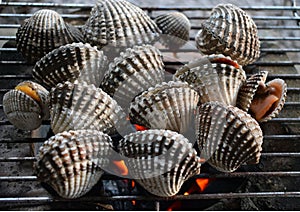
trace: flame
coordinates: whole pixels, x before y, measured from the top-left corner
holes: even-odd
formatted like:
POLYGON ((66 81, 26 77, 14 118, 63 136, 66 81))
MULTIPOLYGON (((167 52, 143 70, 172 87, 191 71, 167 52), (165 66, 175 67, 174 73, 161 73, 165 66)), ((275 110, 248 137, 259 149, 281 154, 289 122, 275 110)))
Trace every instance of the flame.
POLYGON ((132 205, 136 206, 134 205, 136 205, 136 201, 134 200, 132 200, 132 205))
POLYGON ((131 184, 132 188, 136 187, 135 186, 135 181, 133 180, 132 179, 131 184))
POLYGON ((137 124, 134 124, 135 127, 137 131, 142 131, 147 130, 149 129, 145 127, 137 124))
POLYGON ((200 189, 201 192, 202 190, 202 192, 206 189, 209 184, 210 181, 212 181, 208 178, 204 178, 200 179, 201 178, 197 179, 196 178, 196 182, 200 189))
POLYGON ((125 164, 124 160, 119 160, 121 161, 113 161, 113 163, 116 167, 117 173, 122 175, 123 176, 127 176, 128 174, 128 169, 126 165, 125 164))

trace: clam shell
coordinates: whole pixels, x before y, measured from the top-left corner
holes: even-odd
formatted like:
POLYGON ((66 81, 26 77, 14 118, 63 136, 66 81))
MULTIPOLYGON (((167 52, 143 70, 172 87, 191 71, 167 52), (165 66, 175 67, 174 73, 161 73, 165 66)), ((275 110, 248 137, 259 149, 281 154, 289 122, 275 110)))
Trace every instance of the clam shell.
POLYGON ((275 79, 271 81, 270 81, 265 85, 268 87, 273 87, 274 84, 278 84, 276 85, 277 89, 275 92, 278 92, 279 98, 275 104, 271 112, 271 113, 259 120, 259 122, 266 122, 272 119, 273 118, 278 116, 284 105, 286 99, 287 93, 287 85, 284 80, 280 79, 275 79))
POLYGON ((17 85, 15 89, 9 91, 4 95, 3 100, 3 110, 7 117, 10 122, 16 127, 23 130, 33 130, 37 128, 42 124, 42 120, 45 120, 49 118, 49 111, 48 106, 47 97, 49 93, 45 88, 38 84, 30 81, 24 81, 17 85))
POLYGON ((265 84, 266 78, 267 80, 268 72, 266 71, 261 71, 260 73, 250 76, 245 82, 240 89, 238 93, 237 103, 236 106, 241 109, 247 112, 248 112, 249 109, 252 101, 257 90, 260 84, 265 84))
POLYGON ((88 42, 101 48, 107 45, 118 46, 116 47, 122 46, 129 47, 134 45, 150 43, 159 35, 160 31, 153 20, 143 11, 141 9, 127 1, 123 0, 98 0, 97 4, 91 9, 90 17, 87 21, 84 27, 83 33, 85 38, 88 42))
POLYGON ((57 12, 47 9, 42 9, 33 14, 33 16, 28 19, 26 19, 17 32, 16 36, 17 48, 28 62, 33 63, 37 61, 49 52, 63 45, 70 43, 83 41, 83 37, 80 31, 74 27, 70 27, 57 12))
POLYGON ((200 102, 203 103, 211 101, 218 101, 228 105, 232 105, 235 106, 239 89, 243 84, 246 79, 246 75, 244 71, 236 62, 232 61, 230 57, 226 57, 222 55, 210 55, 199 60, 193 61, 177 70, 173 78, 175 80, 179 80, 188 82, 200 95, 200 102))
POLYGON ((64 198, 71 199, 80 197, 87 193, 98 181, 104 172, 101 170, 109 164, 109 158, 112 151, 111 138, 107 135, 101 132, 94 130, 79 130, 77 131, 69 131, 58 134, 50 138, 41 146, 37 160, 34 167, 38 180, 49 185, 56 191, 58 195, 64 198))
POLYGON ((58 83, 62 83, 66 81, 74 82, 77 78, 80 81, 85 81, 89 84, 93 84, 98 88, 102 79, 103 79, 104 73, 107 69, 108 63, 107 58, 102 51, 98 51, 95 47, 91 47, 90 44, 76 43, 72 43, 60 47, 52 51, 39 60, 34 67, 32 72, 34 79, 48 88, 55 87, 58 83))
POLYGON ((196 41, 197 47, 202 53, 209 54, 215 54, 220 53, 230 57, 235 60, 237 60, 240 65, 246 65, 256 61, 260 54, 260 42, 258 36, 257 29, 256 25, 250 16, 244 11, 238 7, 234 5, 230 4, 218 4, 213 10, 208 20, 202 23, 202 28, 196 36, 196 41))
POLYGON ((175 131, 180 133, 184 133, 190 125, 196 109, 199 100, 199 96, 197 92, 190 87, 187 83, 183 82, 175 82, 171 81, 167 83, 163 82, 163 83, 151 88, 144 92, 140 95, 136 97, 130 106, 130 113, 129 113, 131 121, 148 128, 157 129, 166 129, 175 131))
POLYGON ((201 151, 201 157, 206 159, 208 163, 218 170, 224 172, 232 172, 239 168, 243 163, 258 163, 261 155, 263 138, 262 130, 256 120, 251 117, 250 115, 236 107, 223 105, 217 102, 210 102, 202 105, 199 108, 196 118, 196 127, 197 141, 199 148, 201 151))
POLYGON ((66 82, 63 84, 59 84, 50 91, 50 100, 49 102, 50 108, 51 126, 54 133, 58 133, 70 130, 93 129, 101 131, 110 134, 115 133, 116 130, 125 126, 126 116, 121 107, 106 93, 99 88, 97 88, 93 85, 89 85, 84 82, 75 81, 74 83, 66 82))
POLYGON ((191 24, 189 20, 183 13, 179 12, 172 12, 170 13, 169 13, 157 16, 154 20, 157 25, 161 30, 163 34, 170 35, 165 37, 166 39, 163 40, 164 44, 168 47, 174 49, 178 49, 188 41, 189 41, 189 37, 191 26, 191 24))
POLYGON ((118 147, 120 154, 124 156, 124 161, 127 166, 131 176, 133 178, 143 187, 149 192, 155 195, 165 197, 172 196, 178 193, 183 183, 190 177, 200 173, 200 165, 201 167, 200 159, 197 155, 195 149, 193 149, 192 144, 182 135, 172 131, 166 130, 149 130, 145 131, 141 131, 127 135, 120 142, 118 147))
POLYGON ((164 65, 162 60, 162 56, 159 50, 153 46, 147 45, 143 45, 141 46, 135 46, 131 48, 126 49, 126 51, 121 53, 119 57, 115 58, 114 62, 110 63, 109 70, 105 74, 104 78, 101 84, 101 88, 111 96, 124 108, 128 108, 131 101, 136 95, 164 81, 164 65))

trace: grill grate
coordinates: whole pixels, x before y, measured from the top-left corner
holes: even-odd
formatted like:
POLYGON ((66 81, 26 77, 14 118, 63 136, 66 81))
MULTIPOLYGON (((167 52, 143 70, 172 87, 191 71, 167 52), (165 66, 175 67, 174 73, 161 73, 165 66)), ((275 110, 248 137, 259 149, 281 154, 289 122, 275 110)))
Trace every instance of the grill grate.
MULTIPOLYGON (((237 4, 251 15, 257 24, 262 45, 262 58, 249 67, 245 67, 251 71, 255 70, 269 70, 268 80, 281 77, 288 83, 288 99, 279 117, 262 126, 264 130, 264 146, 262 156, 262 161, 270 161, 280 158, 295 160, 299 161, 300 153, 300 89, 299 85, 300 77, 299 71, 300 61, 300 7, 296 5, 296 0, 286 1, 286 5, 276 6, 269 5, 263 6, 246 6, 237 4), (270 128, 278 128, 275 130, 265 130, 270 128)), ((15 171, 10 172, 2 168, 11 165, 17 167, 27 163, 31 164, 35 161, 35 157, 31 157, 28 149, 28 154, 20 153, 16 151, 9 151, 17 145, 21 146, 30 144, 41 143, 45 140, 44 136, 36 136, 32 138, 30 134, 18 136, 14 128, 6 119, 3 113, 2 98, 4 93, 15 86, 20 81, 33 79, 30 73, 31 67, 17 54, 15 46, 0 47, 0 132, 4 135, 0 136, 0 147, 8 149, 0 154, 0 185, 13 183, 17 185, 28 182, 38 184, 36 177, 32 173, 31 165, 23 175, 15 171)), ((74 200, 67 200, 47 195, 41 196, 31 193, 24 195, 20 192, 15 195, 10 195, 0 192, 0 208, 2 203, 10 204, 31 205, 65 202, 94 202, 139 200, 155 202, 154 209, 159 211, 161 201, 180 200, 221 199, 252 198, 300 198, 300 187, 291 190, 224 193, 218 193, 182 195, 177 195, 171 198, 162 198, 153 196, 141 195, 93 196, 87 196, 74 200)), ((0 6, 0 10, 6 10, 0 14, 0 44, 8 41, 13 43, 15 39, 15 32, 25 18, 30 17, 34 11, 44 8, 56 10, 68 21, 73 23, 80 28, 88 18, 89 10, 95 5, 91 4, 67 4, 45 3, 13 2, 2 2, 0 6), (30 10, 31 14, 22 12, 23 7, 30 10), (16 13, 10 11, 20 11, 16 13), (14 32, 9 34, 5 32, 14 32)), ((230 174, 224 173, 213 174, 203 173, 193 178, 227 179, 232 178, 269 177, 288 178, 299 183, 300 175, 300 166, 299 165, 263 171, 249 171, 245 172, 239 171, 230 174)), ((192 22, 191 41, 193 41, 196 33, 200 28, 200 22, 207 18, 213 6, 198 6, 194 5, 181 7, 171 6, 160 6, 142 7, 150 16, 154 17, 158 14, 170 11, 180 11, 186 14, 192 22)), ((116 180, 121 179, 106 173, 101 179, 111 179, 116 180)), ((166 61, 167 66, 177 66, 182 63, 166 61)), ((186 48, 182 51, 195 53, 195 50, 186 48)), ((49 127, 49 121, 44 121, 42 126, 49 127)))

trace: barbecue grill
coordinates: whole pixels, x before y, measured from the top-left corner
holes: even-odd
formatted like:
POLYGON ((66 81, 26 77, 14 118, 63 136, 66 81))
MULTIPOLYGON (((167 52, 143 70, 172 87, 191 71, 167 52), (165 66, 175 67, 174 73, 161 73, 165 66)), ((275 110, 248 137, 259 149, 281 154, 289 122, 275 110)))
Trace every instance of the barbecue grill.
MULTIPOLYGON (((0 209, 27 209, 50 205, 56 208, 65 209, 69 205, 81 203, 83 208, 88 208, 92 205, 95 209, 112 209, 108 206, 117 202, 121 203, 138 201, 144 203, 151 210, 161 210, 169 202, 180 201, 198 205, 203 201, 208 201, 233 203, 234 200, 245 201, 253 199, 269 202, 275 199, 280 206, 274 205, 270 209, 300 209, 300 165, 299 161, 300 153, 300 71, 300 7, 296 5, 296 0, 290 0, 281 5, 248 6, 236 4, 249 13, 257 24, 262 45, 261 50, 262 54, 259 60, 253 64, 245 68, 249 74, 254 73, 259 70, 269 70, 268 80, 276 78, 284 79, 288 85, 288 96, 284 108, 278 117, 265 124, 261 125, 264 132, 264 141, 261 162, 257 165, 240 169, 233 173, 228 174, 215 172, 206 172, 194 177, 201 179, 212 179, 222 182, 232 181, 243 182, 238 190, 221 191, 217 188, 208 192, 186 195, 180 193, 172 198, 162 198, 140 192, 132 192, 132 181, 107 174, 103 176, 101 181, 124 181, 125 186, 129 187, 128 192, 113 193, 109 195, 98 195, 94 190, 83 197, 75 200, 66 200, 49 194, 42 188, 33 173, 32 164, 35 160, 31 147, 45 141, 49 127, 49 122, 45 121, 41 129, 31 132, 24 132, 16 129, 8 122, 3 112, 2 99, 3 95, 21 81, 32 79, 31 73, 32 65, 27 64, 16 50, 14 41, 16 31, 24 19, 30 17, 32 13, 40 9, 45 8, 56 10, 68 21, 79 27, 87 20, 90 10, 95 4, 78 4, 70 3, 66 4, 48 3, 14 2, 0 2, 0 30, 0 76, 0 112, 1 116, 0 125, 0 209), (269 189, 261 184, 272 184, 269 189), (256 186, 249 187, 249 182, 256 186), (241 189, 244 185, 248 189, 241 189)), ((200 22, 208 18, 213 6, 206 6, 201 1, 201 5, 187 5, 182 7, 172 6, 143 6, 142 9, 148 12, 151 17, 170 11, 179 11, 185 13, 191 21, 192 27, 190 40, 193 42, 195 35, 200 28, 200 22)), ((181 64, 173 61, 165 61, 167 67, 173 70, 181 64)), ((195 49, 185 48, 183 52, 196 54, 195 49)), ((127 209, 124 205, 120 209, 127 209)), ((136 209, 132 204, 131 209, 136 209)), ((216 207, 211 209, 221 209, 216 207)))

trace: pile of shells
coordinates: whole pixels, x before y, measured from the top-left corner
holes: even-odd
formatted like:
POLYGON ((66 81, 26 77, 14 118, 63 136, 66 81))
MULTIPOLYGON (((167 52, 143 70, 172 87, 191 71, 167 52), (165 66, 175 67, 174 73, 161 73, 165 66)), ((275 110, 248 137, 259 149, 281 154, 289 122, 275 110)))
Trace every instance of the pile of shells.
POLYGON ((26 19, 17 32, 16 37, 17 47, 18 51, 22 53, 23 57, 30 63, 34 63, 37 61, 49 52, 63 45, 70 43, 83 41, 83 36, 80 31, 76 28, 64 22, 63 18, 56 12, 52 10, 46 9, 36 11, 30 19, 26 19))
POLYGON ((156 46, 150 44, 161 32, 188 41, 190 24, 186 16, 180 13, 171 13, 162 15, 153 20, 141 9, 124 0, 99 0, 92 10, 91 15, 83 29, 85 44, 78 30, 64 22, 57 12, 46 10, 39 10, 20 27, 17 33, 17 43, 18 49, 30 63, 37 61, 33 70, 33 77, 38 83, 27 81, 21 83, 3 96, 3 108, 8 120, 16 127, 23 130, 33 130, 38 128, 44 120, 50 119, 51 130, 55 135, 47 140, 40 149, 35 168, 36 175, 41 182, 51 187, 62 198, 77 198, 87 193, 97 182, 105 170, 110 170, 110 164, 120 157, 128 170, 128 177, 134 178, 141 186, 154 195, 168 197, 177 194, 185 181, 189 178, 200 173, 201 161, 205 161, 217 170, 224 172, 233 172, 244 164, 254 164, 259 162, 262 149, 263 135, 259 123, 268 121, 277 116, 282 109, 286 98, 287 86, 283 80, 277 79, 267 82, 267 71, 262 71, 247 78, 242 66, 254 62, 259 55, 259 43, 255 23, 244 11, 233 5, 219 5, 214 8, 208 21, 204 22, 196 38, 198 48, 209 55, 180 67, 173 76, 173 81, 165 82, 165 72, 162 54, 156 46), (102 48, 107 44, 122 47, 112 60, 102 48), (133 126, 137 125, 145 130, 139 133, 133 126), (122 137, 112 144, 111 136, 122 137), (191 132, 195 137, 186 136, 191 132))
POLYGON ((247 65, 257 60, 260 54, 260 42, 258 36, 257 28, 255 23, 249 15, 244 11, 240 8, 234 5, 230 4, 218 4, 213 10, 208 20, 201 24, 202 28, 198 33, 196 37, 196 43, 198 48, 202 53, 207 54, 223 54, 230 57, 235 60, 237 60, 240 65, 247 65))

